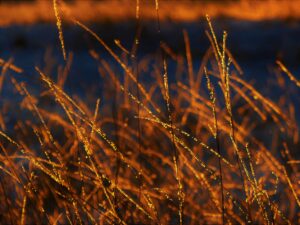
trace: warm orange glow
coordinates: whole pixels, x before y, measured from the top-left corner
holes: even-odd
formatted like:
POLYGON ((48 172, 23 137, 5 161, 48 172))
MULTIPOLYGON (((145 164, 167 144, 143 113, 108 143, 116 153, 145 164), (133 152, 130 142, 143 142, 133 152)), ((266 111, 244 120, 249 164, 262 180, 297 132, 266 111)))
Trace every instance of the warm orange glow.
POLYGON ((284 60, 275 59, 272 65, 274 75, 260 88, 248 77, 244 75, 238 61, 228 47, 229 31, 216 32, 214 21, 216 17, 229 17, 235 20, 256 20, 300 19, 300 4, 296 1, 252 1, 218 2, 164 1, 154 0, 146 5, 144 0, 130 1, 78 1, 71 3, 55 0, 42 0, 32 3, 0 4, 0 23, 3 36, 0 41, 0 65, 0 224, 123 224, 170 224, 187 225, 192 224, 300 224, 299 96, 300 80, 284 60), (165 37, 160 25, 169 20, 191 22, 205 17, 207 45, 201 61, 195 58, 193 40, 199 38, 191 36, 188 29, 182 31, 182 48, 178 51, 169 46, 167 38, 173 38, 173 34, 165 37), (31 66, 28 59, 36 51, 35 38, 50 36, 51 29, 36 30, 45 32, 45 36, 35 33, 10 42, 8 37, 15 38, 11 33, 28 27, 45 26, 41 21, 53 23, 57 38, 54 44, 57 48, 52 55, 47 51, 42 38, 44 58, 39 51, 31 66), (134 23, 135 35, 122 30, 127 42, 112 36, 110 42, 97 33, 91 24, 100 21, 110 28, 109 20, 117 24, 134 23), (150 54, 143 53, 143 31, 140 26, 144 19, 155 25, 155 32, 148 36, 158 40, 152 46, 148 46, 150 54), (78 32, 73 45, 68 45, 72 31, 71 26, 78 32))
MULTIPOLYGON (((226 17, 244 20, 258 21, 263 20, 271 20, 300 19, 300 0, 295 0, 291 1, 287 0, 278 0, 250 1, 246 0, 238 1, 218 2, 214 3, 208 2, 177 1, 160 1, 159 6, 160 20, 187 21, 194 21, 204 17, 208 14, 213 17, 226 17)), ((68 18, 68 14, 83 22, 110 21, 122 21, 136 18, 136 12, 135 1, 102 1, 98 2, 86 0, 82 1, 77 0, 75 3, 69 4, 61 2, 62 8, 65 12, 65 16, 68 18)), ((0 4, 0 26, 12 24, 29 24, 46 21, 51 22, 55 21, 54 13, 49 12, 49 9, 52 5, 51 1, 46 1, 42 0, 34 3, 23 2, 16 4, 10 4, 4 3, 0 4)), ((142 15, 142 19, 156 20, 155 5, 154 1, 140 1, 140 6, 138 10, 142 15)))

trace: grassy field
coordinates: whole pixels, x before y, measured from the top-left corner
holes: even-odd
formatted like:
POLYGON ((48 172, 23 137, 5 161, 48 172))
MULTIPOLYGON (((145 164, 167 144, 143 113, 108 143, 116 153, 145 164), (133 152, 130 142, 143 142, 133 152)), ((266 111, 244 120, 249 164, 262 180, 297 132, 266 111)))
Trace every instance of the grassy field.
MULTIPOLYGON (((136 1, 122 11, 124 2, 102 3, 110 9, 120 8, 118 16, 110 15, 104 18, 120 20, 128 17, 127 11, 134 12, 130 17, 136 28, 132 46, 117 39, 109 45, 85 23, 96 20, 93 14, 102 7, 100 2, 90 8, 90 3, 77 2, 66 6, 60 1, 54 0, 47 3, 40 1, 33 5, 22 3, 13 6, 16 11, 31 8, 21 21, 18 16, 11 16, 15 21, 1 17, 2 24, 21 23, 34 23, 39 20, 54 21, 57 26, 58 45, 63 62, 52 72, 48 69, 55 64, 53 58, 45 56, 46 66, 33 65, 35 76, 9 59, 0 59, 0 201, 0 224, 7 224, 196 224, 300 224, 299 139, 299 98, 292 99, 291 95, 299 96, 300 81, 281 60, 274 61, 276 68, 271 83, 259 91, 251 81, 245 79, 243 69, 227 47, 228 34, 225 30, 220 37, 216 34, 212 17, 206 16, 206 37, 210 44, 199 66, 195 66, 191 49, 189 32, 183 31, 184 55, 171 50, 161 33, 162 22, 174 12, 174 20, 179 15, 168 8, 165 1, 155 2, 151 18, 156 25, 157 45, 153 46, 153 54, 143 56, 139 54, 141 40, 140 25, 144 19, 150 17, 150 12, 136 1), (66 46, 64 34, 65 22, 70 26, 76 26, 82 33, 96 41, 96 45, 88 39, 81 40, 89 43, 87 63, 96 65, 99 80, 94 80, 85 94, 73 92, 67 86, 67 80, 73 79, 71 71, 74 55, 66 46), (279 99, 274 99, 267 95, 270 91, 280 93, 279 99), (32 83, 24 81, 23 77, 35 79, 32 83)), ((212 11, 225 10, 226 4, 215 8, 207 2, 206 10, 214 16, 222 16, 212 11)), ((270 14, 263 19, 281 18, 274 8, 270 14)), ((184 11, 187 3, 177 2, 174 7, 184 11)), ((236 3, 236 7, 240 6, 253 8, 245 1, 236 3)), ((193 19, 205 16, 204 12, 195 10, 198 14, 193 19)), ((90 75, 82 71, 82 81, 90 75)), ((283 1, 279 1, 272 6, 277 9, 283 1)), ((255 4, 271 4, 271 1, 252 3, 255 4)), ((248 19, 258 19, 257 15, 251 15, 248 19)), ((183 21, 191 19, 182 16, 183 21)), ((1 5, 0 10, 7 6, 1 5)), ((195 8, 200 7, 197 2, 195 8)))

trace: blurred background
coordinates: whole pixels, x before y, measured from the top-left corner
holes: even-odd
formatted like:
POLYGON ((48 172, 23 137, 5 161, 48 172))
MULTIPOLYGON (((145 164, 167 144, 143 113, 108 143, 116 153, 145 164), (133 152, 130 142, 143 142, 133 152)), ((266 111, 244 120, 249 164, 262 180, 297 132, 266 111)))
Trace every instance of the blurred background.
MULTIPOLYGON (((208 28, 205 15, 209 14, 212 19, 215 28, 220 38, 224 29, 228 32, 228 47, 241 66, 244 71, 244 76, 250 79, 255 79, 263 88, 269 78, 274 76, 275 61, 280 58, 294 74, 298 75, 300 56, 300 1, 266 0, 259 1, 239 0, 220 1, 216 0, 187 0, 183 1, 173 0, 159 0, 159 12, 161 27, 161 36, 166 43, 175 53, 184 54, 185 50, 183 35, 183 30, 187 30, 191 44, 191 48, 195 70, 200 65, 203 55, 209 47, 209 42, 205 32, 208 28)), ((52 0, 0 0, 0 57, 6 60, 12 57, 17 65, 32 71, 33 67, 28 65, 37 65, 42 66, 51 61, 50 65, 47 65, 49 73, 55 73, 57 66, 63 63, 58 37, 52 0)), ((100 51, 98 44, 74 24, 70 19, 75 18, 91 26, 95 32, 101 36, 112 48, 116 47, 113 40, 118 39, 127 49, 131 49, 136 31, 136 0, 114 0, 58 0, 62 20, 65 42, 67 51, 74 53, 73 76, 75 82, 74 89, 78 88, 78 80, 83 72, 90 75, 84 79, 92 81, 98 76, 96 65, 91 65, 90 57, 87 49, 95 48, 100 51)), ((154 54, 159 47, 156 17, 155 0, 151 1, 140 1, 140 24, 141 35, 138 55, 154 54)))

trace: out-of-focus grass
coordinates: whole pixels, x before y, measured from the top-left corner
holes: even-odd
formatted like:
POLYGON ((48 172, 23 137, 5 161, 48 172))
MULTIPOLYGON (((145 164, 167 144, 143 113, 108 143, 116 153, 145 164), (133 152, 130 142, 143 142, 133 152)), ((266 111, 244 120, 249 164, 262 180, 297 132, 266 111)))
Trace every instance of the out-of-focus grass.
MULTIPOLYGON (((208 14, 214 17, 227 17, 242 20, 260 21, 261 20, 274 20, 299 19, 300 15, 300 0, 295 0, 291 1, 287 0, 275 0, 253 1, 249 0, 233 1, 170 1, 160 1, 160 20, 186 21, 186 22, 198 20, 208 14)), ((127 1, 107 0, 101 1, 79 0, 70 2, 66 1, 59 1, 62 5, 61 9, 67 14, 70 14, 81 21, 86 22, 94 22, 113 21, 118 22, 126 20, 130 20, 135 18, 135 1, 127 1)), ((40 0, 41 1, 11 3, 4 2, 0 4, 0 25, 3 26, 13 24, 31 24, 39 22, 51 22, 55 21, 54 14, 48 11, 52 5, 52 1, 48 1, 40 0)), ((155 11, 155 1, 140 1, 140 10, 143 15, 143 19, 156 20, 155 11)))
MULTIPOLYGON (((208 16, 206 36, 211 43, 198 69, 194 67, 188 32, 183 32, 186 51, 184 56, 175 52, 159 37, 159 54, 142 58, 137 54, 139 47, 139 28, 131 49, 125 48, 121 40, 116 40, 114 48, 106 44, 101 37, 73 16, 73 23, 97 41, 119 66, 122 72, 104 58, 92 46, 89 51, 91 61, 97 65, 103 83, 103 96, 92 96, 93 86, 85 99, 65 92, 65 82, 73 76, 69 73, 73 57, 72 53, 66 54, 66 61, 58 71, 57 76, 52 77, 40 68, 34 67, 39 77, 40 90, 19 80, 20 76, 26 76, 26 71, 13 64, 13 60, 1 60, 0 92, 5 84, 12 87, 8 92, 16 98, 6 98, 6 93, 1 92, 0 131, 0 222, 15 224, 231 224, 299 224, 300 193, 298 149, 299 145, 299 128, 295 111, 297 103, 290 101, 284 90, 290 85, 299 86, 299 79, 290 72, 283 62, 277 61, 277 83, 282 95, 278 101, 273 101, 249 82, 243 79, 238 62, 226 47, 227 33, 218 38, 208 16), (176 69, 172 74, 168 68, 171 63, 176 69), (145 74, 152 75, 144 81, 145 74), (286 80, 292 81, 287 85, 286 80)), ((134 6, 137 26, 143 13, 134 6)), ((56 12, 59 32, 62 37, 61 15, 56 12)), ((163 12, 157 7, 158 23, 163 12)), ((62 38, 60 47, 64 48, 64 42, 62 38)), ((160 27, 157 23, 158 37, 160 27)))

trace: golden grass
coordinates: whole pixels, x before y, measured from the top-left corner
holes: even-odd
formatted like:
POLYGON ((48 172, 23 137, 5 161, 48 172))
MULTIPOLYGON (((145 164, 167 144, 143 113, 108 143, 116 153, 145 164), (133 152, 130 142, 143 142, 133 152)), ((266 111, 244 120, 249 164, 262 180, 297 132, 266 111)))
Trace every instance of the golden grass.
POLYGON ((56 22, 59 34, 59 37, 61 45, 63 56, 64 60, 66 60, 66 52, 65 48, 63 32, 62 27, 62 23, 60 14, 58 6, 57 0, 53 0, 53 7, 55 15, 57 22, 56 22))
MULTIPOLYGON (((13 64, 12 60, 1 60, 0 91, 6 81, 13 86, 12 93, 23 98, 13 101, 3 98, 9 110, 1 108, 0 153, 0 199, 2 203, 0 207, 0 223, 23 224, 229 224, 299 224, 300 195, 299 170, 299 160, 295 158, 299 143, 299 135, 294 103, 271 100, 239 75, 241 69, 226 47, 227 34, 225 30, 220 42, 214 31, 213 24, 207 15, 208 30, 206 34, 211 43, 197 74, 194 67, 188 33, 183 32, 186 51, 184 55, 177 54, 160 40, 160 57, 138 58, 136 52, 130 53, 117 39, 115 43, 119 48, 120 54, 102 40, 100 36, 83 23, 73 17, 74 24, 93 37, 118 64, 122 72, 99 56, 96 50, 90 50, 91 60, 94 60, 105 83, 103 96, 109 101, 100 101, 99 96, 93 96, 92 100, 76 97, 66 92, 64 87, 72 62, 72 54, 68 56, 64 72, 59 74, 57 81, 50 78, 41 68, 35 68, 41 82, 41 92, 34 91, 24 82, 20 82, 14 73, 23 74, 23 69, 13 64), (172 60, 178 65, 176 82, 171 82, 168 64, 172 60), (272 137, 263 130, 259 135, 254 131, 260 127, 273 130, 272 137), (147 83, 142 83, 140 77, 149 73, 153 74, 147 83), (8 125, 5 116, 14 119, 8 125), (20 113, 15 118, 14 111, 20 113)), ((282 62, 278 62, 279 70, 285 73, 297 89, 299 81, 282 62)), ((156 1, 158 36, 160 30, 159 23, 164 12, 163 3, 156 1)), ((135 2, 135 17, 138 21, 143 14, 140 0, 135 2)))

